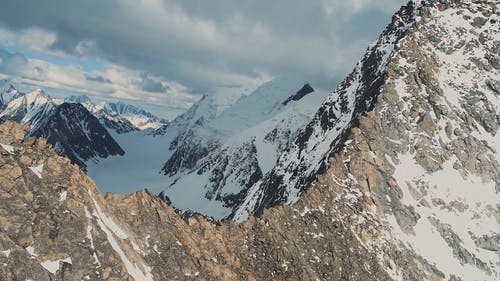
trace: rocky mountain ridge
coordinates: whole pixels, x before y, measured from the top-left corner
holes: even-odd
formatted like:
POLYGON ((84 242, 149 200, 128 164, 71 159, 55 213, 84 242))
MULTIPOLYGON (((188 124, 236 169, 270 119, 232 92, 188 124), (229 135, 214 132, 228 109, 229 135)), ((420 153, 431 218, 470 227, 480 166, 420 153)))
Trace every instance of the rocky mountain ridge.
MULTIPOLYGON (((365 280, 371 278, 386 280, 390 278, 384 267, 392 266, 388 260, 386 264, 367 248, 344 222, 349 209, 341 201, 337 206, 323 205, 323 199, 334 199, 327 193, 312 193, 294 207, 284 206, 265 213, 266 220, 252 218, 240 225, 230 221, 217 225, 196 214, 186 222, 162 200, 145 190, 129 195, 109 194, 103 197, 93 182, 75 165, 71 165, 68 159, 58 156, 43 139, 23 140, 24 132, 20 126, 8 121, 0 125, 1 156, 0 161, 0 210, 1 215, 0 242, 0 277, 6 280, 167 280, 269 280, 282 279, 293 280, 338 279, 365 280), (316 209, 307 208, 316 204, 316 209)), ((406 275, 416 277, 417 272, 408 270, 406 275)), ((400 262, 412 262, 401 258, 400 262)))
POLYGON ((500 36, 498 30, 498 3, 491 1, 414 1, 398 12, 390 25, 356 68, 323 105, 313 120, 297 137, 293 146, 281 157, 277 166, 251 189, 243 205, 235 214, 235 220, 242 221, 251 213, 259 214, 267 208, 282 204, 294 204, 316 179, 320 184, 323 176, 317 179, 317 173, 328 175, 328 186, 340 185, 347 193, 343 200, 351 200, 353 195, 365 205, 364 211, 376 213, 389 224, 396 240, 401 240, 400 248, 406 248, 416 257, 435 266, 434 272, 446 280, 493 280, 498 278, 500 203, 500 177, 499 152, 500 98, 498 94, 500 36))

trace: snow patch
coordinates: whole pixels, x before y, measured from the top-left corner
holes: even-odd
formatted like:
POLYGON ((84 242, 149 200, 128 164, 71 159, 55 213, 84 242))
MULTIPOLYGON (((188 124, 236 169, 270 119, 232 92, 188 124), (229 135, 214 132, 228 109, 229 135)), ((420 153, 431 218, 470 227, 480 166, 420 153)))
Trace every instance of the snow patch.
POLYGON ((92 197, 96 210, 97 211, 93 213, 94 217, 96 217, 101 221, 103 222, 105 226, 111 230, 115 235, 121 239, 127 239, 128 237, 126 233, 110 218, 102 211, 99 205, 96 200, 92 197))
POLYGON ((2 254, 8 258, 9 258, 11 251, 9 248, 8 250, 6 250, 0 251, 0 254, 2 254))
POLYGON ((100 228, 104 231, 111 246, 114 250, 120 257, 126 268, 128 273, 137 281, 153 281, 150 267, 143 264, 143 270, 139 269, 136 264, 131 262, 115 238, 114 235, 122 239, 127 239, 127 235, 121 229, 113 220, 105 215, 102 211, 100 207, 97 202, 89 192, 94 204, 97 211, 92 215, 97 218, 97 222, 100 228))
POLYGON ((418 254, 449 276, 457 274, 466 280, 475 280, 480 276, 482 280, 490 280, 495 277, 489 275, 477 267, 467 264, 462 264, 454 254, 453 250, 439 232, 430 220, 437 220, 450 226, 450 229, 460 237, 460 246, 490 266, 498 262, 498 256, 485 249, 479 247, 475 244, 474 237, 481 237, 485 235, 494 235, 498 233, 498 224, 491 211, 500 201, 500 194, 495 192, 495 182, 485 182, 479 177, 472 175, 465 178, 453 167, 453 159, 443 164, 443 169, 432 174, 428 174, 421 166, 417 164, 411 154, 404 154, 399 156, 399 162, 396 166, 394 177, 403 192, 402 203, 413 208, 421 217, 413 228, 415 234, 408 234, 403 232, 393 215, 386 217, 396 236, 418 254), (410 188, 419 188, 425 188, 422 198, 429 202, 429 205, 420 204, 421 199, 417 201, 411 193, 410 188), (454 204, 460 204, 465 206, 463 211, 448 207, 454 204), (433 198, 440 200, 433 202, 433 198))
POLYGON ((62 189, 59 194, 59 201, 61 202, 66 200, 67 198, 67 191, 66 189, 62 189))
POLYGON ((71 258, 69 256, 68 258, 57 260, 52 261, 50 260, 45 261, 40 263, 45 269, 54 275, 55 275, 58 270, 59 270, 61 262, 72 264, 71 258))
POLYGON ((8 145, 7 145, 0 143, 0 146, 9 153, 12 154, 14 154, 15 150, 15 147, 8 145))
POLYGON ((36 176, 41 179, 42 178, 43 166, 45 165, 41 164, 37 166, 35 166, 29 167, 30 170, 34 173, 35 173, 36 176))
POLYGON ((30 255, 34 257, 38 257, 38 256, 35 252, 35 251, 34 247, 30 245, 31 246, 29 246, 26 248, 25 249, 30 255))

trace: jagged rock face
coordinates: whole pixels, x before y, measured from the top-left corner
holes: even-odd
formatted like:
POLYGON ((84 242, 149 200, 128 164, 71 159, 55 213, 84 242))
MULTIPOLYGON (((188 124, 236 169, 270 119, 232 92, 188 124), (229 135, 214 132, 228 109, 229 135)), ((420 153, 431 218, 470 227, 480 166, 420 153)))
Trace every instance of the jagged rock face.
POLYGON ((314 92, 314 89, 307 83, 298 91, 293 95, 291 96, 281 104, 286 105, 291 101, 297 101, 301 99, 306 95, 314 92))
MULTIPOLYGON (((236 214, 236 219, 243 219, 247 211, 259 213, 269 206, 295 202, 300 194, 309 187, 308 182, 318 180, 315 186, 339 187, 341 191, 338 197, 339 201, 353 201, 358 211, 375 214, 382 225, 388 226, 387 235, 401 252, 413 259, 425 273, 419 279, 472 280, 495 280, 499 278, 499 262, 498 243, 500 215, 500 169, 499 162, 500 146, 498 128, 500 124, 500 99, 493 81, 500 81, 498 65, 500 39, 498 29, 499 12, 497 3, 492 1, 469 3, 458 1, 437 1, 432 3, 417 3, 417 10, 411 5, 403 9, 393 18, 393 22, 358 67, 323 106, 309 126, 300 134, 290 152, 284 154, 277 167, 258 184, 251 189, 243 206, 236 214), (354 105, 359 97, 363 97, 359 113, 348 105, 346 111, 342 110, 343 104, 354 105), (375 80, 362 78, 370 73, 379 73, 375 80), (369 62, 373 54, 381 54, 385 61, 379 59, 369 62), (338 126, 346 112, 349 116, 344 125, 338 126), (362 68, 377 70, 363 73, 362 68), (325 173, 317 179, 317 171, 325 173), (353 80, 362 84, 354 86, 353 80)), ((406 277, 397 260, 393 260, 398 266, 394 272, 395 276, 406 277)))
POLYGON ((110 135, 104 127, 100 124, 98 119, 91 114, 83 105, 76 103, 62 103, 48 119, 43 127, 29 133, 29 136, 42 137, 46 139, 48 143, 52 144, 55 150, 59 155, 66 156, 74 163, 85 169, 85 162, 91 159, 105 158, 111 155, 122 155, 125 153, 119 145, 110 135))
MULTIPOLYGON (((0 173, 1 193, 0 197, 1 221, 0 240, 2 265, 0 270, 1 280, 125 280, 129 278, 126 268, 133 268, 135 263, 142 267, 140 260, 129 255, 127 260, 117 241, 125 237, 118 226, 113 223, 99 206, 104 206, 102 197, 94 185, 77 166, 71 164, 68 159, 60 157, 47 145, 43 139, 22 141, 24 133, 20 126, 8 121, 0 125, 0 143, 12 145, 13 149, 9 152, 2 151, 0 173)), ((147 276, 147 269, 141 267, 145 272, 136 276, 135 280, 148 280, 137 277, 147 276)))
MULTIPOLYGON (((199 216, 192 217, 186 223, 162 200, 145 191, 129 195, 108 195, 104 198, 86 175, 68 160, 57 155, 41 140, 22 141, 24 133, 20 126, 8 121, 0 125, 0 142, 2 146, 0 161, 0 220, 0 279, 5 280, 241 280, 368 280, 386 280, 390 278, 380 260, 363 242, 370 235, 358 236, 345 218, 362 220, 354 217, 354 209, 342 202, 334 206, 335 191, 331 188, 309 193, 294 208, 283 206, 265 213, 266 220, 251 219, 239 225, 229 221, 216 225, 199 216), (6 151, 7 145, 14 149, 6 151)), ((378 231, 376 225, 368 224, 356 228, 370 233, 378 231)), ((408 276, 415 277, 413 270, 408 270, 408 276)))

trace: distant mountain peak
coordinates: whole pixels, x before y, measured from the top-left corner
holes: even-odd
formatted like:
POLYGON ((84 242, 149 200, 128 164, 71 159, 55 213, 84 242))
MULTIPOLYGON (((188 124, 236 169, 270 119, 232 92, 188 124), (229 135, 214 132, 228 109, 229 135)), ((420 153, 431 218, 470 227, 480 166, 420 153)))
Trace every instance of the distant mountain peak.
POLYGON ((91 102, 91 99, 86 95, 75 95, 65 98, 65 102, 74 103, 82 103, 91 102))
POLYGON ((0 121, 10 120, 19 122, 30 128, 25 137, 38 136, 45 137, 59 154, 67 156, 80 167, 85 168, 85 161, 92 159, 105 158, 111 155, 123 155, 123 151, 95 116, 81 103, 74 100, 84 101, 89 99, 84 96, 75 97, 66 99, 73 102, 65 102, 59 99, 52 98, 40 88, 26 94, 16 91, 11 84, 7 91, 0 93, 0 121))
POLYGON ((31 92, 33 93, 37 93, 35 94, 42 95, 47 96, 47 95, 43 89, 39 88, 38 88, 33 91, 31 92))
POLYGON ((6 89, 1 92, 0 93, 0 111, 4 109, 10 101, 11 101, 20 97, 24 95, 24 94, 19 91, 11 84, 9 84, 9 85, 6 89))
POLYGON ((93 116, 81 103, 70 103, 64 102, 53 111, 52 115, 45 117, 48 119, 43 126, 32 132, 30 132, 30 136, 42 137, 46 139, 49 143, 53 145, 58 154, 66 156, 74 163, 78 165, 85 170, 86 166, 85 161, 91 159, 106 158, 113 155, 122 155, 125 153, 95 116, 93 116))

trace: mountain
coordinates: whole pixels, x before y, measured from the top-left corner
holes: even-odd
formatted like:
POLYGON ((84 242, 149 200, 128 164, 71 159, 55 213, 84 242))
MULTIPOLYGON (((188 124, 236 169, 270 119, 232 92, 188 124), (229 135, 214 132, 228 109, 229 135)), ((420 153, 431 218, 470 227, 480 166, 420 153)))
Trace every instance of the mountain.
POLYGON ((308 83, 304 84, 300 79, 280 77, 254 87, 240 88, 228 88, 205 96, 184 113, 165 126, 150 133, 119 133, 112 135, 128 154, 124 157, 115 157, 89 165, 89 174, 105 191, 131 192, 141 187, 147 187, 155 192, 161 193, 161 197, 183 213, 199 212, 218 220, 229 216, 244 198, 248 189, 273 167, 277 159, 299 128, 307 123, 328 93, 314 90, 308 83), (125 170, 129 172, 122 177, 115 177, 116 173, 125 170))
POLYGON ((4 90, 0 89, 0 110, 4 110, 10 101, 19 97, 23 94, 22 93, 15 89, 13 85, 12 84, 8 84, 7 88, 3 89, 4 90))
POLYGON ((46 121, 46 117, 51 115, 56 108, 61 102, 60 100, 52 99, 41 89, 36 90, 27 94, 21 93, 17 93, 17 98, 11 99, 2 112, 0 112, 0 118, 4 120, 12 120, 29 126, 31 130, 36 130, 43 126, 46 121))
POLYGON ((83 95, 79 96, 72 96, 65 99, 66 102, 73 103, 79 103, 83 105, 95 116, 96 116, 105 127, 114 130, 119 133, 127 133, 133 131, 140 131, 149 129, 154 130, 159 129, 160 127, 168 125, 168 121, 162 118, 160 118, 146 111, 135 106, 120 102, 113 103, 111 102, 104 102, 97 104, 93 103, 87 96, 83 95))
MULTIPOLYGON (((185 114, 188 116, 196 116, 195 112, 205 112, 201 117, 187 119, 192 121, 196 120, 189 129, 174 140, 170 147, 174 151, 163 167, 162 172, 169 177, 165 182, 169 185, 160 195, 178 209, 200 212, 216 219, 227 217, 244 198, 249 187, 262 178, 263 174, 273 167, 277 159, 297 130, 308 122, 328 93, 316 92, 309 84, 303 85, 296 79, 288 78, 277 78, 261 85, 250 94, 241 97, 217 115, 215 108, 206 105, 214 103, 207 97, 185 114)), ((186 120, 184 115, 180 120, 186 120)))
MULTIPOLYGON (((0 125, 0 210, 1 215, 0 234, 0 280, 141 280, 314 280, 319 277, 328 280, 390 280, 390 276, 382 262, 375 253, 368 251, 343 221, 327 212, 336 210, 330 205, 307 211, 302 205, 299 211, 287 206, 268 215, 267 222, 254 218, 240 224, 235 224, 229 221, 217 225, 196 214, 186 222, 165 202, 147 191, 141 191, 128 195, 110 194, 103 196, 91 179, 76 166, 70 164, 68 159, 58 156, 43 139, 23 141, 24 132, 21 126, 8 121, 0 125), (12 150, 4 150, 3 146, 10 146, 12 150), (320 221, 323 216, 329 220, 320 221)), ((409 277, 420 277, 409 270, 409 277)))
POLYGON ((498 264, 500 179, 499 150, 500 100, 498 89, 500 79, 498 47, 499 43, 497 4, 492 1, 471 2, 453 1, 426 2, 414 1, 394 15, 392 22, 357 65, 353 71, 328 98, 308 125, 300 132, 272 170, 253 186, 233 217, 240 222, 252 214, 262 215, 265 209, 284 204, 295 204, 311 186, 321 189, 326 187, 338 190, 335 201, 346 200, 359 212, 376 214, 382 223, 389 226, 392 239, 401 243, 398 248, 406 250, 420 260, 423 268, 429 268, 441 278, 448 280, 493 280, 498 278, 498 264))
POLYGON ((34 91, 27 94, 17 91, 11 84, 8 89, 2 93, 2 99, 8 102, 2 111, 0 111, 0 120, 10 120, 18 122, 28 126, 29 130, 25 137, 44 137, 48 142, 54 146, 56 151, 62 155, 67 156, 73 163, 78 164, 81 168, 85 170, 87 165, 85 161, 98 161, 99 158, 104 158, 115 155, 123 155, 124 151, 121 148, 94 116, 83 106, 79 104, 69 104, 60 99, 52 98, 40 89, 34 91))
MULTIPOLYGON (((210 120, 216 117, 233 104, 241 97, 249 94, 254 90, 254 86, 237 87, 230 86, 226 87, 220 87, 213 93, 202 98, 183 114, 179 116, 168 124, 154 130, 136 131, 131 131, 127 133, 121 133, 111 130, 110 132, 114 138, 127 153, 122 157, 111 157, 96 163, 88 163, 88 173, 99 185, 106 192, 129 193, 145 187, 158 193, 173 181, 160 172, 166 161, 172 158, 172 154, 180 155, 182 150, 176 148, 186 147, 189 142, 194 143, 195 139, 206 144, 201 149, 211 142, 213 134, 197 135, 202 132, 201 128, 210 120), (120 177, 114 176, 127 170, 127 173, 120 177)), ((192 158, 203 157, 195 145, 190 149, 185 149, 186 154, 178 159, 183 159, 184 164, 178 166, 187 165, 192 158)))
POLYGON ((92 103, 91 99, 86 95, 72 95, 74 96, 70 96, 64 99, 65 102, 70 103, 77 103, 81 104, 92 103))
POLYGON ((42 137, 49 143, 53 145, 54 149, 59 155, 66 156, 74 163, 85 169, 86 167, 85 162, 90 160, 95 161, 100 158, 105 158, 112 155, 123 155, 125 152, 100 123, 98 119, 94 116, 82 105, 78 103, 67 103, 65 102, 56 108, 54 112, 48 116, 43 126, 29 133, 29 136, 42 137))

